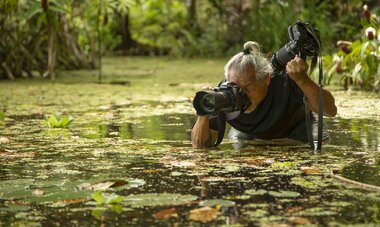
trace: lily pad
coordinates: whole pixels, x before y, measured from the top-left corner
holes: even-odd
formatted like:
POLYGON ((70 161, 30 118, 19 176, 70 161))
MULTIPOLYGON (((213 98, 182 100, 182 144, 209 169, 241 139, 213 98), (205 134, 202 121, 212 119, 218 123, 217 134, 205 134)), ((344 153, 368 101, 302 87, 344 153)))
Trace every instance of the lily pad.
POLYGON ((14 204, 10 204, 5 207, 0 207, 0 211, 18 212, 22 211, 26 211, 30 210, 30 207, 25 205, 18 205, 14 204))
POLYGON ((300 193, 293 191, 269 191, 268 194, 274 197, 289 198, 295 198, 300 196, 300 193))
POLYGON ((248 189, 250 190, 246 190, 245 193, 249 195, 264 195, 268 193, 268 191, 262 189, 258 190, 254 189, 248 189))
POLYGON ((197 196, 189 195, 174 194, 166 193, 153 193, 151 194, 141 194, 131 195, 124 197, 124 203, 133 207, 155 206, 161 206, 178 205, 187 203, 197 199, 197 196))
POLYGON ((223 207, 227 207, 234 206, 235 204, 235 202, 228 200, 219 199, 215 199, 213 200, 207 200, 200 202, 199 206, 210 206, 208 207, 218 206, 218 205, 223 207))

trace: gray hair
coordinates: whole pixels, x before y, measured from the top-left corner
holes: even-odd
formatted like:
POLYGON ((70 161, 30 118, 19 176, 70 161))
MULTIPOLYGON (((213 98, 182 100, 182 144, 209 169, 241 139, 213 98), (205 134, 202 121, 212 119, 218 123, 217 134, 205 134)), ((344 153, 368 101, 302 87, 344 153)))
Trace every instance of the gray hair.
POLYGON ((243 47, 244 51, 237 54, 232 57, 227 63, 224 68, 225 79, 228 80, 229 78, 229 73, 231 69, 235 70, 237 73, 242 74, 247 72, 247 70, 254 69, 256 73, 258 79, 263 80, 266 74, 272 75, 273 70, 269 60, 260 52, 260 48, 258 43, 251 41, 247 41, 243 47))

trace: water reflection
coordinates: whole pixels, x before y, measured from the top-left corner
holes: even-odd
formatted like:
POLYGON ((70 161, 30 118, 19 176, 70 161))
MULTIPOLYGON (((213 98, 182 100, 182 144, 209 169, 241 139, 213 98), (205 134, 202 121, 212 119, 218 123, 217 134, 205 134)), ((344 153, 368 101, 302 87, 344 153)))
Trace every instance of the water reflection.
POLYGON ((356 162, 352 163, 344 168, 341 172, 342 176, 350 179, 353 180, 368 184, 380 186, 380 160, 375 161, 373 158, 366 160, 361 161, 363 162, 356 162))
POLYGON ((336 118, 334 119, 326 119, 326 123, 325 127, 328 131, 331 139, 330 144, 341 146, 347 146, 355 148, 364 148, 370 151, 380 151, 380 133, 377 120, 368 119, 342 119, 336 118))
MULTIPOLYGON (((120 137, 123 139, 140 139, 163 140, 177 140, 181 141, 186 140, 190 141, 190 132, 194 122, 195 122, 195 116, 191 114, 172 114, 170 115, 166 115, 150 116, 136 119, 138 123, 132 123, 130 122, 118 124, 117 123, 99 124, 97 122, 86 125, 87 129, 93 129, 91 130, 85 130, 84 138, 93 138, 120 137)), ((380 134, 377 121, 369 119, 343 119, 337 118, 331 119, 327 118, 325 121, 325 129, 328 133, 330 137, 329 144, 340 146, 346 146, 354 148, 363 148, 376 151, 380 151, 380 134)), ((226 131, 228 133, 228 127, 226 131)))
POLYGON ((135 123, 128 122, 119 124, 115 123, 100 124, 97 122, 93 122, 84 126, 87 129, 83 131, 82 136, 88 138, 94 138, 119 137, 123 139, 140 139, 163 140, 177 140, 181 141, 186 140, 190 140, 190 131, 195 119, 193 115, 185 114, 174 114, 170 115, 149 116, 142 118, 137 118, 135 123))

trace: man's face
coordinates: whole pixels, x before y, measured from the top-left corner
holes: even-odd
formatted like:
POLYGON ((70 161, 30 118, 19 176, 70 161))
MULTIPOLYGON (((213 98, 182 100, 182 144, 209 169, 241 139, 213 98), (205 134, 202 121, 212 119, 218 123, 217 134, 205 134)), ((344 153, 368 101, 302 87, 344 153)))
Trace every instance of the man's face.
POLYGON ((230 70, 229 79, 230 82, 233 82, 241 88, 242 90, 247 96, 253 105, 256 106, 263 100, 266 95, 268 87, 270 82, 270 78, 267 74, 263 80, 258 79, 254 70, 249 70, 245 72, 247 73, 241 74, 240 74, 233 70, 234 69, 230 70))

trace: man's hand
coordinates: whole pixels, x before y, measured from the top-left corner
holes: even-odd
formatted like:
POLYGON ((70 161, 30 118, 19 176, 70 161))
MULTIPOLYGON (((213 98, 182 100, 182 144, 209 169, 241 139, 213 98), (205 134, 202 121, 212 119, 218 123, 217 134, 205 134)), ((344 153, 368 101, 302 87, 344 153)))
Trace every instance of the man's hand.
POLYGON ((298 85, 298 83, 302 83, 303 80, 307 79, 308 75, 307 74, 308 67, 307 63, 296 55, 295 58, 289 61, 286 66, 286 70, 291 79, 293 79, 298 85))
MULTIPOLYGON (((286 71, 293 81, 294 80, 297 85, 308 99, 312 108, 310 109, 317 113, 319 109, 319 85, 314 82, 307 74, 308 67, 307 63, 296 55, 295 58, 288 62, 286 66, 286 71)), ((323 89, 324 106, 323 107, 324 115, 331 117, 335 116, 337 112, 337 108, 335 105, 334 97, 332 95, 327 89, 323 89)))

